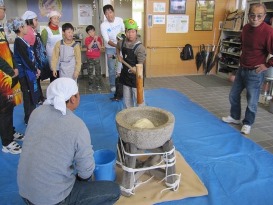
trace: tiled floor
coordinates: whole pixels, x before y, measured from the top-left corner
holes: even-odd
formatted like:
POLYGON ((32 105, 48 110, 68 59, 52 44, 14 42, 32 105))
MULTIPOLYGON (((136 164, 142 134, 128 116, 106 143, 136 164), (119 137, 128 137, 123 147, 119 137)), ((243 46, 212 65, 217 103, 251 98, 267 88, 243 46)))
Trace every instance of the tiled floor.
MULTIPOLYGON (((228 99, 229 91, 231 86, 204 87, 187 78, 183 76, 179 76, 177 77, 148 78, 145 79, 145 89, 163 88, 167 88, 174 89, 182 93, 187 96, 193 101, 197 103, 219 118, 229 115, 229 111, 230 105, 228 99)), ((255 124, 252 126, 252 130, 250 134, 246 136, 255 142, 263 147, 270 152, 273 153, 273 114, 268 111, 269 107, 268 106, 260 105, 258 111, 255 124)), ((88 91, 88 86, 87 77, 78 79, 81 94, 88 94, 93 92, 88 91)), ((108 79, 104 78, 105 85, 101 91, 94 90, 93 93, 103 93, 109 92, 109 85, 107 85, 108 79)), ((244 110, 246 106, 245 94, 242 94, 242 109, 244 110)), ((241 127, 237 125, 233 125, 238 131, 241 127)), ((43 88, 46 88, 46 84, 47 83, 43 84, 43 88)), ((244 113, 241 115, 244 116, 244 113)))

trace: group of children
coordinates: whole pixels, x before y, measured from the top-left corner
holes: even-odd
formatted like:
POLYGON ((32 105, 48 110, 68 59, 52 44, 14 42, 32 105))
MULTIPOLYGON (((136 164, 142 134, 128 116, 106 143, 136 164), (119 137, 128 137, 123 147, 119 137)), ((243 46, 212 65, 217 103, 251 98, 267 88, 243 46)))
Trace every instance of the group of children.
MULTIPOLYGON (((72 24, 68 23, 63 24, 61 28, 58 26, 61 15, 58 11, 52 11, 48 14, 49 20, 48 26, 42 32, 41 36, 37 31, 38 21, 36 13, 27 10, 20 19, 20 17, 12 18, 7 21, 7 27, 10 31, 14 31, 17 36, 14 42, 14 58, 18 68, 19 73, 18 77, 23 95, 24 109, 25 114, 24 121, 27 126, 30 115, 39 102, 43 102, 44 98, 39 80, 50 78, 50 82, 59 77, 68 77, 77 81, 81 68, 81 49, 79 44, 75 42, 73 38, 74 34, 74 28, 72 24)), ((118 33, 117 38, 118 42, 116 47, 117 51, 117 56, 113 56, 116 60, 116 87, 114 97, 111 98, 112 101, 118 101, 124 98, 124 104, 125 108, 136 106, 136 77, 126 65, 121 64, 122 59, 133 67, 138 63, 143 64, 145 60, 146 54, 145 49, 140 40, 137 34, 138 27, 136 22, 132 19, 126 19, 124 22, 125 28, 125 32, 118 33)), ((88 65, 89 91, 95 89, 100 90, 102 85, 102 81, 100 59, 102 44, 102 38, 97 35, 93 25, 86 26, 86 32, 88 35, 85 39, 85 45, 87 49, 86 54, 88 65)))
MULTIPOLYGON (((118 33, 116 37, 118 42, 116 48, 116 56, 112 55, 116 60, 116 77, 115 84, 116 88, 115 91, 114 96, 110 98, 113 101, 120 101, 123 97, 124 107, 126 108, 133 107, 137 105, 136 100, 137 96, 136 83, 136 74, 130 70, 127 66, 121 63, 123 60, 131 66, 134 67, 138 64, 144 64, 146 57, 146 52, 145 48, 141 42, 140 36, 137 33, 138 27, 137 22, 130 18, 125 20, 124 19, 125 32, 118 33)), ((102 42, 101 38, 95 35, 95 30, 94 26, 87 26, 86 31, 89 36, 85 40, 85 45, 87 49, 86 55, 89 66, 88 72, 89 78, 89 90, 93 90, 93 82, 99 89, 102 81, 101 79, 100 52, 102 42), (95 77, 93 74, 93 70, 95 67, 95 77)))
MULTIPOLYGON (((52 72, 51 76, 51 82, 58 77, 68 77, 77 80, 81 69, 81 49, 79 44, 74 41, 74 28, 72 24, 68 23, 63 24, 61 28, 62 32, 62 39, 59 34, 55 36, 52 30, 55 25, 60 33, 60 29, 57 25, 62 14, 56 11, 53 11, 48 15, 50 19, 48 28, 43 30, 42 35, 47 31, 47 39, 44 43, 52 72)), ((116 87, 114 95, 111 99, 113 101, 120 101, 123 97, 124 92, 124 104, 126 108, 131 107, 136 105, 135 101, 136 97, 136 82, 135 73, 129 72, 127 66, 121 64, 121 56, 123 56, 125 61, 134 67, 137 63, 144 63, 146 56, 145 50, 137 33, 138 27, 136 22, 132 19, 126 19, 124 22, 125 28, 125 32, 119 33, 116 37, 118 41, 117 48, 117 56, 113 56, 116 60, 116 87)), ((9 20, 9 26, 17 35, 14 46, 15 50, 15 57, 19 51, 18 55, 22 59, 26 59, 27 63, 19 63, 26 67, 22 70, 20 77, 27 75, 23 70, 29 71, 39 79, 41 68, 45 72, 49 70, 34 62, 40 61, 34 59, 41 54, 32 55, 31 49, 35 43, 23 39, 29 33, 29 29, 25 29, 25 21, 31 23, 33 31, 37 28, 37 15, 31 11, 27 11, 22 18, 17 18, 9 20)), ((88 76, 89 90, 92 91, 94 89, 101 90, 102 85, 102 81, 100 59, 102 44, 102 38, 96 34, 95 27, 89 24, 86 28, 87 37, 84 44, 87 49, 86 54, 88 66, 88 76)), ((38 81, 33 77, 32 82, 26 78, 27 80, 21 83, 24 96, 25 112, 26 114, 25 121, 26 125, 30 114, 35 107, 39 95, 43 97, 41 87, 36 85, 38 81), (27 83, 31 83, 30 94, 26 88, 27 83), (30 101, 31 97, 33 103, 25 103, 30 101)), ((39 34, 35 33, 36 36, 40 42, 39 34)), ((21 62, 18 56, 18 62, 21 62)))

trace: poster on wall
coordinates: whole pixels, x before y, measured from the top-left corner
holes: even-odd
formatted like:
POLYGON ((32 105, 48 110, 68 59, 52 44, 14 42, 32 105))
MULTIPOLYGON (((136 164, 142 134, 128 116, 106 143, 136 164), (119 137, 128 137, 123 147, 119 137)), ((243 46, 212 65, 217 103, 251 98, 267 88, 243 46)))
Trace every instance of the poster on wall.
POLYGON ((186 33, 188 32, 189 22, 189 16, 187 15, 167 15, 166 33, 186 33))
POLYGON ((169 5, 169 13, 172 14, 185 14, 186 12, 186 0, 170 0, 169 5))
POLYGON ((154 4, 153 2, 153 12, 165 12, 166 10, 166 3, 159 3, 155 2, 154 4))
POLYGON ((210 0, 211 1, 205 0, 197 0, 196 3, 195 19, 194 28, 195 31, 209 31, 213 30, 214 12, 215 2, 210 0))
POLYGON ((165 15, 154 15, 153 18, 153 24, 165 24, 165 15))
POLYGON ((48 22, 48 19, 47 15, 49 12, 54 10, 58 11, 62 14, 61 21, 64 22, 71 22, 73 21, 73 17, 72 0, 27 0, 27 9, 36 13, 40 22, 48 22), (65 14, 70 14, 68 15, 63 15, 65 14))
POLYGON ((92 25, 92 5, 90 4, 78 4, 78 24, 81 25, 92 25))

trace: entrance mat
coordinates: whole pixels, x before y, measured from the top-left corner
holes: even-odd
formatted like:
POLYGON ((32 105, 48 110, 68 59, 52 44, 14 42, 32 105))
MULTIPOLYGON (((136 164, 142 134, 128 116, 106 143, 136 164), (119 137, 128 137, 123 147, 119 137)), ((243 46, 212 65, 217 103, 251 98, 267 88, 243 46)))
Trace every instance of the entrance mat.
MULTIPOLYGON (((181 174, 180 185, 178 191, 166 190, 161 193, 162 190, 166 188, 165 182, 159 182, 159 180, 153 179, 139 186, 135 191, 135 195, 128 197, 121 196, 119 200, 117 201, 116 205, 127 205, 136 204, 147 205, 156 204, 156 203, 169 201, 178 200, 190 197, 196 197, 201 196, 208 195, 208 192, 206 188, 199 178, 193 170, 188 164, 180 153, 176 150, 176 173, 181 174)), ((117 182, 121 185, 122 177, 122 169, 117 167, 117 182)), ((139 179, 142 181, 148 180, 150 176, 144 175, 139 179)))
POLYGON ((233 84, 226 79, 219 77, 215 75, 192 75, 190 76, 184 76, 187 78, 191 80, 204 87, 213 87, 226 86, 230 86, 233 84))

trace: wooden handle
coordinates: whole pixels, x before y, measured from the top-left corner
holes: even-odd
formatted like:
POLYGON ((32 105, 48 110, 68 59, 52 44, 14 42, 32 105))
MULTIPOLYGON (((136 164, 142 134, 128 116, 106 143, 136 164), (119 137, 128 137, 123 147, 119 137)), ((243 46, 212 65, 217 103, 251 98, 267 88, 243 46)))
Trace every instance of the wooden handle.
POLYGON ((136 64, 136 79, 137 95, 137 104, 139 105, 143 104, 144 100, 143 99, 143 92, 144 94, 143 89, 143 64, 136 64))
POLYGON ((137 96, 137 104, 140 105, 144 102, 143 89, 143 64, 136 64, 136 69, 131 66, 126 62, 123 59, 120 61, 130 69, 132 70, 136 70, 136 80, 137 96))
POLYGON ((131 67, 127 62, 126 63, 123 59, 121 60, 124 65, 126 65, 129 69, 133 69, 132 65, 131 67))

